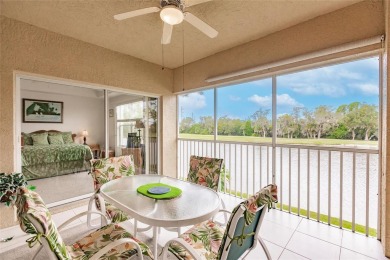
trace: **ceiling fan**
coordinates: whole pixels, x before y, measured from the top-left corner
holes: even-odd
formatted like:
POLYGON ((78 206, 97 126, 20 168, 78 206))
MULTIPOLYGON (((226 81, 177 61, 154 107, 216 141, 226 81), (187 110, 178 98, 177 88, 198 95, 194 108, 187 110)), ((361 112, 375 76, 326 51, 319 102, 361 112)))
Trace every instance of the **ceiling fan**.
POLYGON ((160 5, 162 7, 150 7, 114 15, 114 19, 119 20, 124 20, 130 18, 147 14, 152 13, 160 12, 160 16, 164 23, 161 44, 169 44, 171 40, 173 26, 179 24, 184 20, 186 21, 205 34, 211 38, 215 38, 218 34, 216 30, 204 22, 194 15, 189 12, 184 11, 185 6, 184 4, 184 0, 161 0, 160 5))

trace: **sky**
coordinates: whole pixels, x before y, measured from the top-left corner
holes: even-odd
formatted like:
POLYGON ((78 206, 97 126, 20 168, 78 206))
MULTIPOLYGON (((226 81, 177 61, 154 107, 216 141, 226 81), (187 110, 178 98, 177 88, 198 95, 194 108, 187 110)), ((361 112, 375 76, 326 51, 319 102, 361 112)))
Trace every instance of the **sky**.
MULTIPOLYGON (((311 110, 320 105, 330 106, 334 109, 343 104, 348 104, 354 102, 361 102, 378 106, 379 102, 379 58, 377 57, 368 58, 345 63, 278 76, 277 77, 277 107, 276 112, 278 116, 292 112, 293 107, 301 107, 311 110)), ((217 89, 217 109, 218 117, 227 116, 231 118, 244 119, 248 119, 256 111, 260 109, 265 110, 269 109, 269 119, 272 115, 272 78, 265 79, 223 87, 217 89)), ((191 93, 179 96, 179 118, 191 117, 197 122, 201 116, 213 116, 214 104, 214 89, 191 93)))

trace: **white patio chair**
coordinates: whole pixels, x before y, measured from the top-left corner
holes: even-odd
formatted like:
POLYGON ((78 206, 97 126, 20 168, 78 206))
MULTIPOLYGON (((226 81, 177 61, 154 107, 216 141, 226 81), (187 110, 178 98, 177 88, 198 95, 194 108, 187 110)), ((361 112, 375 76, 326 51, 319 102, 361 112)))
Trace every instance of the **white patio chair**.
MULTIPOLYGON (((204 259, 233 260, 242 259, 256 247, 258 241, 262 247, 268 259, 270 260, 271 256, 263 240, 259 237, 259 233, 261 225, 268 207, 277 200, 276 193, 276 186, 269 185, 258 192, 247 200, 241 203, 232 211, 230 219, 225 227, 212 220, 206 221, 196 225, 179 237, 171 240, 167 242, 163 250, 163 259, 167 259, 169 252, 179 259, 183 260, 194 259, 199 260, 204 259)), ((227 210, 221 210, 223 213, 227 210)))
MULTIPOLYGON (((153 260, 153 256, 148 246, 134 237, 124 229, 118 225, 112 224, 104 226, 96 231, 68 246, 65 245, 58 231, 84 215, 93 213, 101 215, 107 221, 106 217, 100 212, 85 212, 71 218, 63 224, 57 229, 51 218, 51 215, 41 198, 38 194, 23 187, 18 190, 16 202, 18 219, 22 230, 33 235, 27 242, 30 248, 38 243, 43 246, 40 248, 45 248, 48 255, 48 259, 89 259, 93 260, 100 259, 109 259, 116 258, 127 259, 134 256, 141 260, 143 259, 143 255, 148 256, 153 260)), ((33 260, 37 256, 41 249, 34 255, 33 260)))

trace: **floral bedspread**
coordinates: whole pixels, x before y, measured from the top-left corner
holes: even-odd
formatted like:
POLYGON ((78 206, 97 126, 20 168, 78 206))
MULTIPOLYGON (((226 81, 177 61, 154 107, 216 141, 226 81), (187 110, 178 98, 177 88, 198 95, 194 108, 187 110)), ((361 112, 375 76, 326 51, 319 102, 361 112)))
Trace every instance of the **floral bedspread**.
POLYGON ((88 170, 91 168, 89 162, 93 157, 89 146, 77 144, 64 144, 62 145, 53 145, 31 146, 24 146, 22 149, 22 171, 27 180, 60 175, 79 171, 88 170))

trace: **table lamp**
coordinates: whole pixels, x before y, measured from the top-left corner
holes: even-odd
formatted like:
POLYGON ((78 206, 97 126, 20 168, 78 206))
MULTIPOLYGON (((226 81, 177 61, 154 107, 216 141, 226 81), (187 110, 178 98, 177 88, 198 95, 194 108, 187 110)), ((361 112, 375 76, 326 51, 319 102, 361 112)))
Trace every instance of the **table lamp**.
POLYGON ((145 127, 144 123, 140 120, 136 120, 135 127, 136 128, 138 129, 138 136, 141 137, 140 132, 141 132, 141 128, 145 128, 145 127))
POLYGON ((86 140, 86 136, 88 136, 88 131, 86 130, 85 129, 82 133, 83 137, 84 135, 83 141, 84 139, 84 143, 82 144, 87 145, 86 140))

